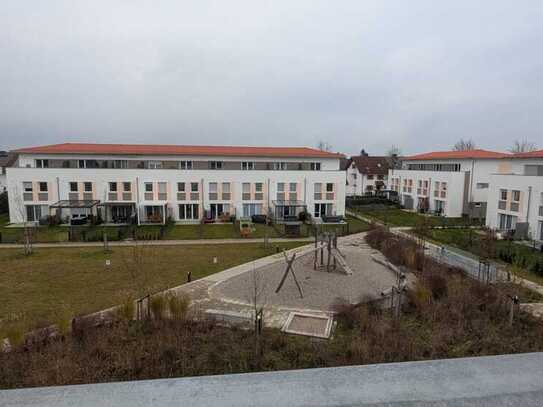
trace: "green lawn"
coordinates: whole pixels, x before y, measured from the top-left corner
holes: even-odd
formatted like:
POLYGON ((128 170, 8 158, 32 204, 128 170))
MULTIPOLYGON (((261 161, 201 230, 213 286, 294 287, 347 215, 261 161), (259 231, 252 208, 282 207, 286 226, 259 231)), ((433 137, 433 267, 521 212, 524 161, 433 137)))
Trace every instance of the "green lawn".
MULTIPOLYGON (((524 245, 519 244, 512 241, 500 240, 495 241, 494 260, 511 266, 512 271, 519 276, 532 280, 539 283, 543 283, 543 254, 540 252, 524 245)), ((477 256, 483 256, 489 251, 484 249, 483 243, 483 231, 466 228, 456 228, 454 229, 432 229, 428 231, 431 240, 449 245, 471 253, 477 256)))
POLYGON ((97 311, 150 292, 154 292, 185 283, 187 271, 192 271, 192 280, 262 257, 276 253, 276 247, 288 249, 304 244, 294 241, 273 245, 266 249, 260 244, 223 245, 163 246, 140 245, 138 249, 116 246, 111 253, 106 253, 100 248, 86 248, 82 249, 66 248, 37 249, 31 256, 25 256, 20 249, 0 249, 0 336, 12 327, 22 329, 54 323, 60 320, 67 320, 76 315, 97 311), (218 257, 218 263, 213 265, 213 257, 218 257), (137 257, 143 258, 140 262, 133 260, 137 257), (110 266, 106 266, 106 259, 110 260, 110 266))
POLYGON ((466 226, 472 224, 476 225, 475 221, 470 221, 470 219, 462 217, 458 218, 449 218, 438 216, 424 215, 395 208, 387 209, 370 210, 357 208, 356 212, 363 216, 383 222, 390 225, 406 227, 414 227, 425 221, 428 226, 442 226, 446 227, 451 226, 466 226))
MULTIPOLYGON (((182 240, 205 239, 231 239, 240 238, 239 223, 233 224, 175 225, 165 227, 150 225, 140 226, 135 229, 129 227, 109 226, 83 226, 70 228, 61 226, 41 226, 33 229, 33 241, 38 243, 61 242, 70 241, 70 232, 74 233, 76 237, 73 241, 101 241, 105 232, 110 241, 122 240, 133 236, 134 230, 138 239, 143 240, 182 240)), ((24 230, 20 228, 3 227, 1 222, 7 223, 7 216, 2 215, 0 219, 0 234, 2 243, 22 243, 24 239, 24 230)), ((322 230, 337 230, 339 234, 355 233, 367 230, 370 226, 365 222, 354 218, 348 217, 349 226, 324 225, 322 230)), ((260 224, 253 224, 254 229, 251 238, 264 238, 266 232, 271 239, 283 236, 283 226, 279 225, 275 228, 260 224)), ((312 228, 306 225, 302 225, 302 237, 313 236, 312 228)))

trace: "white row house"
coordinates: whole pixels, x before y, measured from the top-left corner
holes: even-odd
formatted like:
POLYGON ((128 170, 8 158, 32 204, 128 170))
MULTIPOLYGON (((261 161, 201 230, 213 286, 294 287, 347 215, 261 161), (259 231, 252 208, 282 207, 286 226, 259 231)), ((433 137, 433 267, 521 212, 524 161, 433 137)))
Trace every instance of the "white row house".
POLYGON ((527 231, 530 237, 538 240, 542 240, 543 199, 543 150, 531 153, 511 154, 481 150, 457 151, 434 152, 403 158, 402 169, 390 169, 389 174, 389 188, 397 192, 401 203, 408 209, 438 214, 449 217, 467 216, 486 219, 486 224, 493 229, 504 230, 514 230, 518 222, 527 223, 527 231))
POLYGON ((81 214, 100 215, 106 223, 126 223, 136 219, 138 223, 164 223, 168 217, 177 222, 221 221, 234 217, 247 217, 260 214, 271 214, 277 221, 291 219, 304 210, 319 218, 325 216, 343 216, 345 211, 345 173, 339 169, 342 155, 308 148, 132 145, 86 144, 61 144, 16 150, 18 157, 12 167, 7 168, 7 183, 9 191, 10 219, 11 223, 36 222, 48 215, 59 214, 65 222, 81 214))
POLYGON ((394 168, 395 157, 375 156, 369 156, 363 149, 360 156, 353 156, 343 162, 347 175, 347 179, 346 196, 353 196, 371 195, 379 191, 387 189, 388 185, 388 177, 389 169, 394 168))

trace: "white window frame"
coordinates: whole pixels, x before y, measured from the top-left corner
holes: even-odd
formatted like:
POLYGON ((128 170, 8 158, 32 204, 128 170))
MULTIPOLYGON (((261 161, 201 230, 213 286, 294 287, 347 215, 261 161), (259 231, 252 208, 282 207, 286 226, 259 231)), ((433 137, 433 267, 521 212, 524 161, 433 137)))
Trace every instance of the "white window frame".
POLYGON ((212 170, 222 170, 223 168, 223 161, 209 161, 209 168, 212 170))
POLYGON ((186 187, 185 182, 178 182, 177 185, 177 191, 180 192, 186 192, 186 187))
POLYGON ((287 168, 287 163, 285 162, 273 162, 273 169, 276 170, 286 170, 287 168))
POLYGON ((322 166, 321 163, 322 162, 311 162, 310 165, 310 169, 313 171, 320 171, 322 166))
POLYGON ((69 182, 69 190, 71 193, 75 193, 79 192, 79 186, 78 182, 71 181, 73 182, 69 182), (71 187, 75 185, 75 190, 71 187))
POLYGON ((118 187, 117 182, 109 182, 108 184, 108 188, 109 192, 116 192, 118 191, 118 187), (114 186, 114 189, 111 187, 114 186))
POLYGON ((249 161, 244 161, 242 162, 241 163, 241 170, 254 170, 255 168, 255 162, 249 161))
POLYGON ((150 169, 162 169, 163 167, 163 162, 161 161, 148 161, 147 168, 150 169))
POLYGON ((154 192, 154 187, 152 182, 145 182, 144 185, 144 192, 146 193, 150 193, 154 192), (148 186, 150 186, 150 189, 148 189, 148 186))
POLYGON ((24 181, 26 182, 23 182, 23 192, 28 193, 32 193, 33 191, 33 183, 28 181, 24 181), (29 188, 28 186, 29 184, 29 188))
POLYGON ((47 159, 36 159, 35 162, 35 167, 38 168, 49 168, 49 160, 47 159))
POLYGON ((192 170, 193 168, 193 162, 189 160, 178 161, 178 168, 182 170, 192 170))

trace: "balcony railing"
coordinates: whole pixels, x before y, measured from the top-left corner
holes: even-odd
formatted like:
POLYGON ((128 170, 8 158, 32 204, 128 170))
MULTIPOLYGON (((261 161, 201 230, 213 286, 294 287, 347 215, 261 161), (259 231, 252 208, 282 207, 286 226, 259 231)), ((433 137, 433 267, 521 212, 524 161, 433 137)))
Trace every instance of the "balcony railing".
POLYGON ((285 193, 283 192, 278 192, 277 195, 277 201, 285 201, 285 193))
POLYGON ((153 192, 145 192, 144 195, 144 199, 148 201, 152 201, 154 197, 154 196, 153 192))
POLYGON ((263 200, 263 194, 262 192, 259 192, 255 193, 255 200, 263 200))
POLYGON ((231 198, 231 193, 227 192, 223 192, 222 195, 222 200, 225 201, 229 201, 231 198))
POLYGON ((298 197, 297 193, 289 193, 289 200, 291 201, 295 201, 299 198, 298 197))
POLYGON ((186 199, 186 193, 184 192, 178 192, 177 195, 177 200, 180 201, 185 201, 186 199))
POLYGON ((196 201, 199 200, 199 193, 197 192, 193 193, 190 194, 190 198, 192 201, 196 201))
POLYGON ((249 193, 242 193, 242 200, 246 200, 246 201, 251 199, 251 194, 249 193))

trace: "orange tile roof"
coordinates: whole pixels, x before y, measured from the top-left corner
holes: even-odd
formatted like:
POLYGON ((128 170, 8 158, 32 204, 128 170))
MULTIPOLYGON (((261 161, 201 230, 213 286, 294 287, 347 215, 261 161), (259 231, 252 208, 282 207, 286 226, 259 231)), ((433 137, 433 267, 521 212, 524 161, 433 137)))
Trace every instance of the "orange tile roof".
POLYGON ((406 160, 425 160, 448 159, 495 159, 511 157, 511 155, 505 153, 490 151, 479 149, 463 151, 441 151, 425 153, 411 156, 403 158, 406 160))
POLYGON ((205 156, 229 156, 274 157, 299 157, 322 158, 342 158, 344 154, 327 152, 316 149, 305 147, 260 147, 238 146, 211 146, 177 145, 109 144, 65 143, 61 144, 57 144, 26 148, 23 148, 13 151, 19 153, 56 154, 102 154, 106 155, 110 154, 117 155, 182 155, 205 156))
POLYGON ((517 153, 513 155, 513 157, 518 158, 543 158, 543 150, 538 150, 536 151, 520 153, 517 153))

